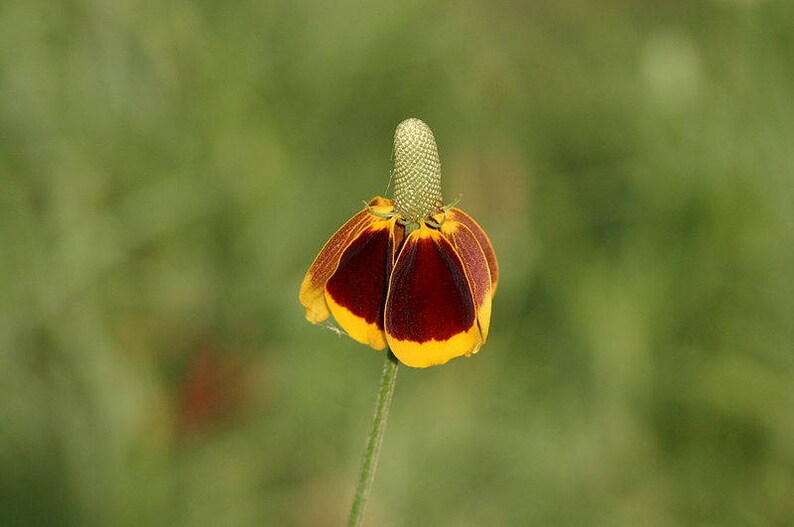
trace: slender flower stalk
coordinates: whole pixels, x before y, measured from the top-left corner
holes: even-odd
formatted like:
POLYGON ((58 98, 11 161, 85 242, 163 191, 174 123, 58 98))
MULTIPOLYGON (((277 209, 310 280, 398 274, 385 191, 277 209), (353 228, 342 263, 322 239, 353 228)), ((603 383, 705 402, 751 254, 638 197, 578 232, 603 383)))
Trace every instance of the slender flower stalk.
POLYGON ((352 506, 348 522, 348 527, 359 527, 361 523, 371 491, 378 462, 380 450, 396 383, 397 372, 399 363, 392 353, 387 350, 386 356, 381 377, 372 425, 367 439, 352 506))

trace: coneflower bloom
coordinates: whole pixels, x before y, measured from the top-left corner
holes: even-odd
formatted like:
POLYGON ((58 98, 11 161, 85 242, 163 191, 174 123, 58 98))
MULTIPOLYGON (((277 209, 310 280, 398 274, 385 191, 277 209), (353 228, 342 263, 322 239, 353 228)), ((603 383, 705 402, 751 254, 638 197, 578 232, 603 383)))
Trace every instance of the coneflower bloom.
POLYGON ((415 368, 443 364, 455 357, 472 355, 480 349, 488 336, 492 299, 498 282, 498 264, 488 236, 472 218, 458 208, 443 206, 440 187, 441 165, 434 137, 428 126, 422 120, 411 118, 400 123, 395 131, 392 176, 394 200, 376 196, 332 236, 311 265, 302 283, 299 298, 309 322, 320 323, 333 316, 341 328, 357 341, 379 350, 387 346, 402 363, 415 368))

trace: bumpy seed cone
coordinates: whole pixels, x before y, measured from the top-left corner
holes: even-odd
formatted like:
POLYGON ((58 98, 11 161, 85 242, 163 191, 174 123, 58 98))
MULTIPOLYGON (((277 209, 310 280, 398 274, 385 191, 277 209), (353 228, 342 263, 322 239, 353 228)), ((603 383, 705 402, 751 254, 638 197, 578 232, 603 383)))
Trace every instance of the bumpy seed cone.
POLYGON ((440 182, 441 176, 441 164, 435 140, 432 131, 423 121, 415 118, 409 118, 398 125, 395 133, 392 160, 392 179, 394 186, 394 202, 396 211, 407 221, 415 222, 439 212, 442 206, 442 199, 440 182))

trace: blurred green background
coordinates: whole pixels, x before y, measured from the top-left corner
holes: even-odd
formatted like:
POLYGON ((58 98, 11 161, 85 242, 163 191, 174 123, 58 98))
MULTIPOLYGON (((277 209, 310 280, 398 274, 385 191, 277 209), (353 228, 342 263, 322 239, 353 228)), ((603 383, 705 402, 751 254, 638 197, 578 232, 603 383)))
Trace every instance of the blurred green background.
POLYGON ((386 191, 393 129, 404 117, 417 116, 433 127, 441 151, 445 193, 487 228, 503 268, 488 342, 479 355, 427 370, 401 369, 367 525, 755 526, 794 525, 794 3, 789 1, 555 2, 354 2, 11 0, 0 7, 0 526, 66 526, 341 525, 346 518, 382 363, 381 354, 304 321, 296 293, 304 272, 328 236, 370 198, 386 191))

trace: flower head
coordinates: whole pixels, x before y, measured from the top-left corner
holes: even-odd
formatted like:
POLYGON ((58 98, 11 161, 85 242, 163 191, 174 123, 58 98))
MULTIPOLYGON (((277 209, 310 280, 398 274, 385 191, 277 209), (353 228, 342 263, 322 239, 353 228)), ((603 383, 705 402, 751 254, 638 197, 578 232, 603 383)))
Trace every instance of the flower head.
POLYGON ((379 350, 388 345, 399 360, 408 366, 421 367, 443 364, 454 357, 476 354, 487 338, 491 312, 491 302, 498 280, 498 266, 492 246, 485 232, 473 219, 458 208, 443 206, 440 187, 441 165, 434 137, 428 126, 419 119, 408 119, 397 126, 394 141, 392 179, 394 186, 394 201, 376 196, 332 236, 310 267, 301 286, 299 297, 310 322, 321 323, 332 314, 337 322, 353 339, 379 350))

